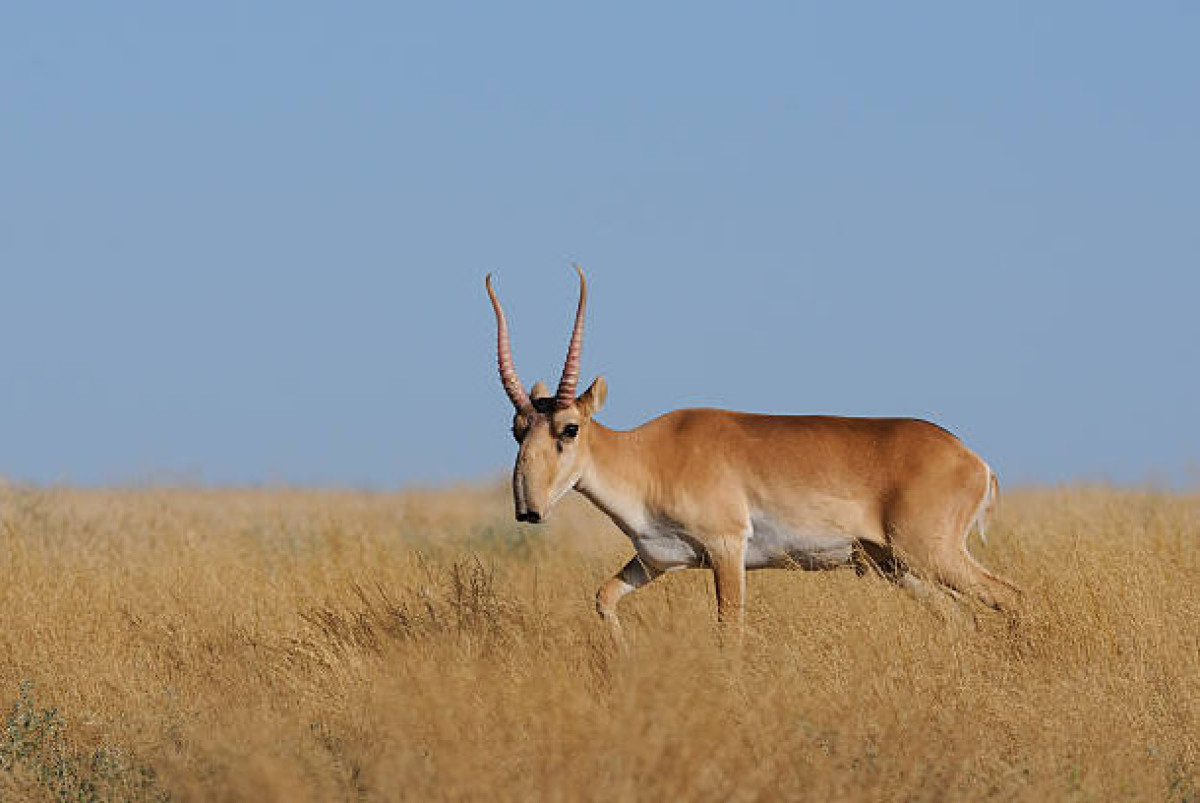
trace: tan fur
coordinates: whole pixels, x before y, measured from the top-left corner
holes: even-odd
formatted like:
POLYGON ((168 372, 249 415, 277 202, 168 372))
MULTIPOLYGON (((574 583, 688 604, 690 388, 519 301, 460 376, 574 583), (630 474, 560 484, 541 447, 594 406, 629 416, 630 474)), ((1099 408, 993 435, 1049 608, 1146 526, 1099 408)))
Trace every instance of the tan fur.
MULTIPOLYGON (((994 497, 988 490, 995 477, 985 463, 950 433, 928 422, 910 419, 862 419, 815 416, 767 416, 708 409, 678 410, 627 432, 613 431, 590 418, 607 391, 602 379, 572 407, 517 416, 516 430, 523 436, 514 474, 518 513, 535 511, 545 518, 550 502, 571 487, 583 493, 632 537, 639 526, 629 512, 674 523, 704 550, 717 582, 719 618, 739 622, 744 601, 744 558, 750 510, 765 510, 800 527, 812 522, 851 534, 859 544, 896 565, 895 580, 911 571, 973 596, 992 607, 1012 606, 1020 593, 1017 587, 980 567, 965 550, 965 533, 994 497), (564 443, 561 434, 569 423, 581 427, 573 443, 564 443)), ((597 592, 597 608, 617 630, 616 603, 621 596, 658 576, 652 570, 635 577, 634 560, 597 592)))

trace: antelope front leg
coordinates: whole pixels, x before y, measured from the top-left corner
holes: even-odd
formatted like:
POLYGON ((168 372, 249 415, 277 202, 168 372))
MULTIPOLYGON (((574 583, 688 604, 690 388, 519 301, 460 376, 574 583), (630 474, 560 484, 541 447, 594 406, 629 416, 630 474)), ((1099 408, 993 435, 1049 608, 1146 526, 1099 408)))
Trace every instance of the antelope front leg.
POLYGON ((596 596, 596 609, 600 616, 608 625, 614 639, 618 645, 625 645, 624 636, 616 610, 619 600, 626 595, 649 583, 661 575, 660 571, 650 568, 635 556, 618 572, 598 589, 596 596))
POLYGON ((735 537, 723 539, 709 548, 709 557, 712 564, 716 586, 718 621, 721 625, 732 625, 740 636, 743 627, 746 579, 745 558, 746 544, 744 538, 735 537))

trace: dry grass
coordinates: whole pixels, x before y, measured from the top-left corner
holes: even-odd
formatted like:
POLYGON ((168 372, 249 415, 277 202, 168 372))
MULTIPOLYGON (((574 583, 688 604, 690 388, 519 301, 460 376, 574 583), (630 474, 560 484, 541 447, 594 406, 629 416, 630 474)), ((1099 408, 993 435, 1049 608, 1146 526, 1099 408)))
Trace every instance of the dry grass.
POLYGON ((36 796, 191 800, 664 799, 715 800, 1197 800, 1200 699, 1200 498, 1093 488, 1008 493, 980 557, 1030 591, 1030 608, 1015 621, 980 612, 974 630, 878 581, 843 573, 759 572, 750 577, 749 634, 742 652, 721 648, 712 621, 711 577, 698 571, 671 575, 622 604, 634 644, 628 656, 615 655, 592 609, 592 591, 631 553, 627 541, 582 502, 565 503, 543 530, 513 525, 505 490, 498 488, 395 495, 277 491, 85 491, 0 489, 0 713, 8 716, 0 746, 0 799, 36 796))

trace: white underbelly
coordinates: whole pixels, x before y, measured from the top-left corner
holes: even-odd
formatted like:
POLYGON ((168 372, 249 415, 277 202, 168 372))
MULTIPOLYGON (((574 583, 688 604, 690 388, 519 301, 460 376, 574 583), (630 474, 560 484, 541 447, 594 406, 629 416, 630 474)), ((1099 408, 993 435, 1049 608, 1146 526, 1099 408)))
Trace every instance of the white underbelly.
POLYGON ((851 564, 855 539, 852 535, 827 526, 797 526, 784 523, 762 514, 752 516, 745 560, 746 569, 776 568, 831 569, 851 564))
MULTIPOLYGON (((855 537, 830 527, 801 527, 785 525, 765 515, 755 515, 751 520, 747 538, 745 565, 747 569, 778 568, 828 569, 851 564, 855 537)), ((660 571, 703 566, 709 562, 703 545, 676 526, 656 522, 657 526, 644 526, 630 537, 642 562, 660 571)))
POLYGON ((631 538, 640 559, 645 563, 660 571, 701 566, 705 564, 705 553, 702 547, 683 533, 676 530, 663 528, 652 530, 631 538))

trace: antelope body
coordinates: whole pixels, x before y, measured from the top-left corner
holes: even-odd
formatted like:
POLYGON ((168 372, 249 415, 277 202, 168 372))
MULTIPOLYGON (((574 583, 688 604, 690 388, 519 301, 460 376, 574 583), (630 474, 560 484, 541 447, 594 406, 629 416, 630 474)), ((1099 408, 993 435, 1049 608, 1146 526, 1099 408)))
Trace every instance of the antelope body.
POLYGON ((597 591, 597 610, 620 638, 617 600, 666 572, 684 568, 711 567, 715 575, 719 620, 740 622, 744 605, 746 570, 776 567, 824 569, 852 566, 861 573, 874 569, 917 594, 928 577, 953 592, 968 593, 991 607, 1009 607, 1019 599, 1019 588, 981 567, 966 550, 966 537, 973 527, 982 534, 998 488, 990 467, 945 429, 921 420, 762 415, 711 409, 687 409, 670 412, 627 432, 608 429, 593 418, 607 399, 607 381, 599 377, 582 395, 576 396, 586 304, 586 278, 576 265, 582 283, 574 330, 559 390, 552 397, 540 381, 526 394, 513 365, 506 320, 488 276, 487 287, 498 325, 498 361, 502 383, 515 409, 513 433, 520 446, 513 473, 514 508, 518 521, 541 522, 567 490, 576 489, 610 517, 631 540, 637 554, 597 591))

